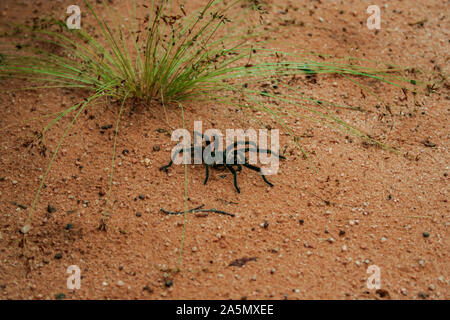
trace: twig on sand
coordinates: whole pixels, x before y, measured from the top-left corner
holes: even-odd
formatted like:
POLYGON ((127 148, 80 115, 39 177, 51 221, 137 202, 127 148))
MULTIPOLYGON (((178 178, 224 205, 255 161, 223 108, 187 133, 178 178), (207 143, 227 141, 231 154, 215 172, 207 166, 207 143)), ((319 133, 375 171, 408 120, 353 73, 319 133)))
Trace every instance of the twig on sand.
MULTIPOLYGON (((214 213, 231 216, 231 217, 235 217, 235 214, 229 213, 224 211, 213 209, 201 209, 206 205, 202 204, 201 206, 186 211, 186 213, 196 213, 200 212, 207 213, 214 213)), ((169 211, 162 208, 161 207, 160 211, 166 214, 171 215, 181 215, 185 213, 184 211, 169 211)))

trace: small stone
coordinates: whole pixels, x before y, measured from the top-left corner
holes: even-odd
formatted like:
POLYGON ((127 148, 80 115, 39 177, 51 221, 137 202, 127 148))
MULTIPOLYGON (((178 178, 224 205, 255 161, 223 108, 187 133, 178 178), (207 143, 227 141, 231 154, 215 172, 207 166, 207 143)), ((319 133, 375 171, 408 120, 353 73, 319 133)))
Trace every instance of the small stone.
POLYGON ((419 262, 419 266, 420 264, 423 268, 425 265, 425 261, 423 259, 419 259, 418 264, 419 262))
POLYGON ((62 253, 56 253, 54 257, 56 259, 58 260, 63 258, 61 257, 63 256, 62 253))
POLYGON ((47 208, 47 212, 49 213, 53 213, 56 212, 56 208, 50 204, 49 204, 47 208))
POLYGON ((303 225, 304 224, 304 220, 302 219, 300 219, 299 222, 300 225, 303 225))
POLYGON ((168 278, 165 282, 165 286, 169 288, 170 287, 173 285, 173 281, 169 279, 168 278))
POLYGON ((342 247, 342 251, 347 251, 348 247, 347 249, 347 245, 343 245, 342 247))
POLYGON ((192 252, 197 252, 198 250, 199 249, 195 246, 193 247, 192 248, 192 252))
POLYGON ((257 277, 255 273, 251 278, 251 281, 256 281, 257 277))
POLYGON ((66 298, 65 294, 63 293, 57 293, 55 296, 56 299, 61 300, 66 298))
POLYGON ((151 162, 149 158, 145 158, 144 161, 146 166, 149 166, 151 162))
POLYGON ((270 271, 271 274, 274 274, 276 271, 275 267, 274 269, 273 267, 270 271))
POLYGON ((401 290, 401 294, 405 296, 409 295, 408 294, 408 292, 406 288, 402 288, 401 290))
POLYGON ((382 237, 381 240, 381 242, 383 242, 387 241, 387 238, 386 237, 382 237))
POLYGON ((143 289, 143 291, 147 291, 149 293, 153 293, 153 289, 149 286, 147 284, 143 289))
POLYGON ((434 291, 435 290, 435 286, 432 284, 431 283, 428 287, 428 288, 430 291, 434 291))
POLYGON ((141 194, 138 196, 140 200, 145 200, 145 196, 141 194))
POLYGON ((154 145, 153 147, 153 151, 157 152, 160 151, 160 146, 158 145, 154 145))
POLYGON ((426 231, 424 233, 423 231, 423 236, 424 238, 428 238, 430 235, 430 233, 426 231))
POLYGON ((312 252, 311 251, 307 251, 306 254, 307 256, 311 256, 312 254, 312 252))
POLYGON ((24 234, 25 234, 29 231, 30 227, 30 224, 28 223, 19 231, 24 234))
POLYGON ((260 225, 265 229, 267 229, 269 225, 270 224, 266 221, 263 221, 265 222, 260 225))
POLYGON ((327 241, 330 243, 334 243, 335 241, 335 239, 331 237, 331 239, 330 237, 327 241))
POLYGON ((102 286, 106 287, 107 285, 108 287, 108 283, 105 281, 103 281, 102 284, 102 286))
POLYGON ((418 297, 423 298, 421 299, 425 299, 429 297, 429 294, 425 293, 421 291, 418 293, 418 297))
POLYGON ((141 212, 137 212, 136 215, 136 217, 141 217, 142 215, 142 213, 141 212))
POLYGON ((126 284, 122 281, 120 279, 117 283, 118 286, 121 287, 125 285, 126 284))

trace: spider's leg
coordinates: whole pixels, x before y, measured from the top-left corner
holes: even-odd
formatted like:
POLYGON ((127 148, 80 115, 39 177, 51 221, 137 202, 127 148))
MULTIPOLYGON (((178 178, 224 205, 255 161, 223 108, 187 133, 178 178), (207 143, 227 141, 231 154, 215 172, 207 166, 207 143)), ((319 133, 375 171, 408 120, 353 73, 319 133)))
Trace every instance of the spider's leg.
POLYGON ((230 165, 226 164, 226 169, 227 167, 232 174, 233 174, 234 180, 234 185, 237 192, 240 193, 240 190, 237 183, 237 177, 236 170, 230 165))
POLYGON ((268 181, 265 176, 262 172, 261 168, 248 164, 244 164, 242 165, 252 170, 256 171, 260 173, 263 179, 269 186, 273 187, 273 184, 268 181))
POLYGON ((169 163, 170 164, 160 167, 159 170, 161 171, 165 171, 166 173, 168 172, 168 168, 169 168, 173 165, 173 161, 171 159, 169 163))
POLYGON ((257 147, 257 145, 255 142, 251 141, 235 141, 235 142, 227 146, 225 153, 226 158, 228 158, 229 154, 233 151, 235 156, 236 154, 236 150, 232 150, 234 149, 241 145, 246 146, 250 146, 257 147))
MULTIPOLYGON (((174 162, 173 161, 176 156, 181 153, 184 152, 184 148, 180 148, 182 149, 177 150, 173 155, 168 165, 163 166, 158 169, 167 173, 169 168, 173 165, 174 162)), ((191 156, 194 151, 194 146, 190 146, 190 147, 186 149, 191 152, 191 156)))
POLYGON ((205 163, 206 175, 204 182, 204 185, 206 185, 208 181, 209 177, 209 165, 205 163))
POLYGON ((285 157, 276 153, 269 149, 262 149, 258 147, 254 148, 246 148, 245 147, 244 152, 252 152, 263 153, 267 153, 275 156, 280 158, 281 159, 286 159, 285 157))

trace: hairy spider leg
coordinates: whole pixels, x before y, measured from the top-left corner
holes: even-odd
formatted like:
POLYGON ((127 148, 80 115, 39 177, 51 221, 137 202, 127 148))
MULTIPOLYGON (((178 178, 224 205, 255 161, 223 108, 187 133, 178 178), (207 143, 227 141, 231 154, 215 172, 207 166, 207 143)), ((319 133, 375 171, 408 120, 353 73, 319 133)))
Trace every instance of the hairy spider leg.
MULTIPOLYGON (((173 155, 168 165, 163 166, 158 170, 162 171, 164 170, 167 174, 169 168, 173 165, 174 161, 174 158, 179 154, 183 152, 184 152, 184 148, 180 148, 182 149, 177 150, 173 155)), ((195 146, 191 145, 187 150, 191 152, 191 156, 194 156, 195 148, 195 146)))
POLYGON ((235 141, 234 143, 229 145, 226 149, 225 154, 228 155, 230 151, 231 151, 240 145, 246 145, 244 146, 250 145, 254 147, 257 147, 257 144, 255 142, 251 141, 235 141))
POLYGON ((260 173, 263 179, 269 186, 273 187, 274 185, 267 180, 265 176, 262 172, 261 168, 251 165, 246 163, 242 165, 252 170, 256 171, 260 173))
POLYGON ((238 186, 237 181, 237 177, 236 170, 230 165, 227 164, 225 165, 233 175, 234 182, 234 186, 237 192, 240 193, 240 188, 238 186))
POLYGON ((225 159, 224 159, 227 164, 233 164, 235 163, 233 162, 238 160, 238 156, 241 156, 247 152, 266 153, 271 154, 281 159, 287 159, 283 156, 282 156, 275 152, 269 149, 264 149, 260 148, 256 145, 254 145, 254 143, 247 141, 237 141, 232 145, 228 146, 227 149, 225 159), (231 148, 236 148, 238 144, 247 145, 251 145, 252 147, 233 149, 231 148), (230 158, 233 154, 234 158, 230 159, 230 158))
POLYGON ((280 155, 273 151, 269 149, 263 149, 256 147, 258 148, 253 148, 249 147, 251 148, 244 148, 244 154, 245 152, 249 152, 266 153, 271 154, 281 159, 287 159, 284 156, 280 155))
POLYGON ((209 165, 205 163, 206 177, 205 175, 204 185, 206 185, 208 181, 209 177, 209 165))

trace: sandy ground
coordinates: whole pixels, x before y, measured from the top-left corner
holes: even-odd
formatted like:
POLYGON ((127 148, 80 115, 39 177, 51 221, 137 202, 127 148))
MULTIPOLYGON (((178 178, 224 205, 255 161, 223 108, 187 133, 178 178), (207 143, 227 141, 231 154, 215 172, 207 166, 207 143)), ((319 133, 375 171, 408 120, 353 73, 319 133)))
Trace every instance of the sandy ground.
MULTIPOLYGON (((399 155, 363 144, 357 139, 313 123, 290 121, 318 172, 305 161, 288 136, 281 134, 281 148, 287 157, 278 175, 268 178, 276 186, 270 189, 255 172, 244 170, 238 176, 242 194, 235 193, 230 173, 213 170, 209 183, 203 186, 204 167, 188 166, 189 209, 200 205, 236 213, 235 217, 210 214, 206 216, 188 214, 182 260, 178 262, 183 230, 183 216, 166 216, 159 208, 176 211, 184 209, 184 169, 180 166, 172 168, 168 175, 157 169, 168 162, 174 144, 163 130, 168 130, 164 113, 159 106, 139 107, 132 116, 126 111, 120 127, 117 164, 112 192, 113 213, 108 222, 107 232, 98 231, 98 226, 104 207, 112 154, 113 129, 103 130, 102 126, 116 123, 118 107, 100 103, 81 116, 61 148, 41 196, 24 251, 20 229, 24 224, 40 180, 69 119, 64 119, 47 134, 44 146, 26 144, 46 123, 42 121, 16 126, 20 121, 59 111, 84 97, 84 92, 64 90, 42 90, 0 94, 0 299, 266 299, 450 299, 448 174, 449 170, 449 90, 444 87, 415 101, 400 90, 366 81, 391 107, 391 113, 375 107, 378 102, 343 77, 323 76, 315 82, 308 79, 298 80, 305 93, 326 100, 364 107, 368 113, 341 112, 340 116, 402 151, 399 155), (67 267, 77 265, 81 270, 81 289, 67 290, 67 267), (366 285, 370 265, 380 267, 381 291, 369 290, 366 285), (253 257, 242 266, 233 261, 253 257), (43 146, 48 150, 44 157, 40 152, 43 146)), ((267 7, 268 38, 285 51, 315 50, 324 54, 351 55, 439 72, 448 73, 450 29, 448 1, 435 0, 405 1, 378 1, 382 11, 382 28, 376 33, 366 28, 366 8, 375 1, 280 1, 267 7)), ((190 128, 194 120, 203 120, 207 127, 226 128, 257 127, 234 108, 192 103, 186 106, 186 122, 190 128)), ((66 7, 74 1, 2 1, 0 5, 1 21, 25 21, 44 13, 64 17, 66 7)), ((168 108, 168 120, 175 128, 182 127, 177 108, 168 108)), ((1 83, 3 88, 14 88, 22 84, 8 80, 1 83)), ((204 1, 191 1, 186 9, 197 6, 204 1)), ((114 7, 124 6, 125 2, 111 1, 114 7)))

